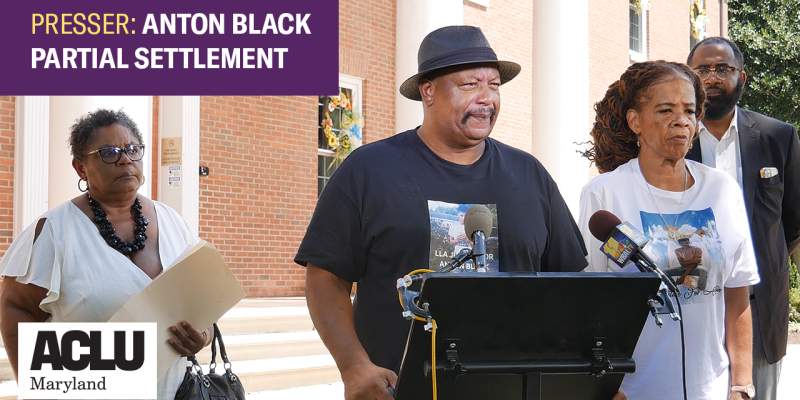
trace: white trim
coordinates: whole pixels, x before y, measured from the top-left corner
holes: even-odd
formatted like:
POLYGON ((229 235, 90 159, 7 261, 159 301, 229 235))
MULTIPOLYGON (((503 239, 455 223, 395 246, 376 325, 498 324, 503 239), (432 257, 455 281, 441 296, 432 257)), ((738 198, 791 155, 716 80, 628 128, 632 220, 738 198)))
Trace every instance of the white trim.
POLYGON ((182 172, 183 185, 182 194, 182 215, 194 233, 199 235, 199 185, 200 121, 200 96, 183 96, 182 128, 183 159, 182 172))
POLYGON ((339 86, 349 89, 352 89, 354 99, 350 99, 353 107, 353 111, 359 115, 362 123, 361 128, 362 132, 362 143, 363 145, 363 140, 366 129, 366 118, 363 112, 362 104, 364 92, 363 91, 363 78, 362 78, 340 73, 339 76, 339 86))
POLYGON ((362 136, 363 138, 363 133, 366 123, 363 113, 362 105, 363 91, 363 79, 358 77, 340 73, 339 76, 339 86, 353 90, 353 93, 357 93, 354 100, 350 99, 353 106, 353 111, 360 114, 362 121, 362 136))
MULTIPOLYGON (((640 34, 641 52, 634 51, 629 48, 629 54, 631 62, 644 62, 648 60, 648 28, 647 24, 648 20, 648 10, 643 10, 641 14, 640 34)), ((630 21, 629 19, 628 29, 630 30, 630 21)), ((630 11, 630 5, 629 8, 630 11)))
POLYGON ((164 150, 161 145, 159 153, 153 160, 159 167, 158 199, 176 210, 184 219, 194 234, 199 233, 199 178, 200 108, 200 96, 160 96, 159 101, 159 121, 158 138, 159 144, 163 144, 163 139, 174 138, 181 138, 180 187, 169 187, 169 166, 161 165, 161 156, 164 150))
POLYGON ((14 200, 13 233, 15 238, 41 215, 48 210, 49 140, 50 96, 17 96, 15 123, 14 200))
POLYGON ((146 176, 144 184, 136 191, 147 198, 152 198, 152 186, 150 180, 147 178, 154 179, 152 176, 152 167, 157 156, 153 152, 154 147, 152 142, 153 132, 153 96, 147 96, 147 112, 146 123, 145 127, 139 126, 139 130, 143 138, 143 144, 145 144, 145 156, 142 161, 143 163, 143 175, 146 176))

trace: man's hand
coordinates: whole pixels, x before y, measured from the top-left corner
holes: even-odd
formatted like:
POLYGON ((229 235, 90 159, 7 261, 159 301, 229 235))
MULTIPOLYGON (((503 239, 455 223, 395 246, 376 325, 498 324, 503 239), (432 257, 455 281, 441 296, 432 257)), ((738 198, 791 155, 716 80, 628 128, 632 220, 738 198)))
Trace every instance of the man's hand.
POLYGON ((618 392, 612 399, 613 400, 627 400, 627 396, 624 391, 620 388, 618 392))
POLYGON ((345 400, 392 400, 392 397, 386 387, 395 387, 397 383, 397 375, 392 371, 377 366, 371 363, 365 364, 358 364, 342 372, 342 377, 345 387, 345 400))

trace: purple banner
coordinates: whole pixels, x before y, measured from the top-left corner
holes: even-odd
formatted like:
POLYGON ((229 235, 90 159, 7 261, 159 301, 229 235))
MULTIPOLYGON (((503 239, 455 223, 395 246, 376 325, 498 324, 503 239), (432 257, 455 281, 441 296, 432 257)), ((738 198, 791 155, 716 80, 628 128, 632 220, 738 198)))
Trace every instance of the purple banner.
POLYGON ((194 1, 182 0, 141 0, 134 2, 99 0, 32 0, 6 2, 0 10, 0 72, 0 93, 7 95, 333 95, 338 93, 338 0, 295 0, 291 1, 257 0, 194 1))

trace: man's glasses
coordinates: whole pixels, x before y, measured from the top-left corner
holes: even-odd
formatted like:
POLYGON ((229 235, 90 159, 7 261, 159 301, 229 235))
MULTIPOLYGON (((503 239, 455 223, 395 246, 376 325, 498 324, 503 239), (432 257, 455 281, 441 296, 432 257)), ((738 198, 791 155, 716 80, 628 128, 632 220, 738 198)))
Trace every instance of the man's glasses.
POLYGON ((718 80, 726 80, 731 77, 736 68, 732 67, 721 66, 717 68, 712 69, 708 68, 703 68, 695 69, 695 71, 699 77, 703 80, 705 80, 709 78, 713 72, 718 80))
POLYGON ((83 155, 88 156, 94 153, 99 153, 102 161, 108 164, 114 164, 119 161, 123 152, 124 152, 131 161, 139 161, 143 158, 145 145, 135 144, 123 149, 118 147, 108 147, 97 149, 83 155))

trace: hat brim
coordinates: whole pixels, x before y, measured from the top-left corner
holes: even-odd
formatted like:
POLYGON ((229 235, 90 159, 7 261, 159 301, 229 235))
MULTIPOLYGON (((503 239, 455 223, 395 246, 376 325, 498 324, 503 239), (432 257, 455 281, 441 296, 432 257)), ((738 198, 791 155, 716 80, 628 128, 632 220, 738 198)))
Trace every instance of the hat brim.
MULTIPOLYGON (((434 71, 454 66, 474 64, 479 63, 474 61, 459 63, 439 67, 420 72, 409 78, 400 86, 399 91, 406 98, 417 101, 421 101, 421 96, 419 92, 419 80, 424 76, 434 71)), ((521 66, 515 62, 507 61, 484 61, 487 63, 493 63, 497 64, 501 82, 501 85, 506 83, 515 78, 521 72, 521 66)))

